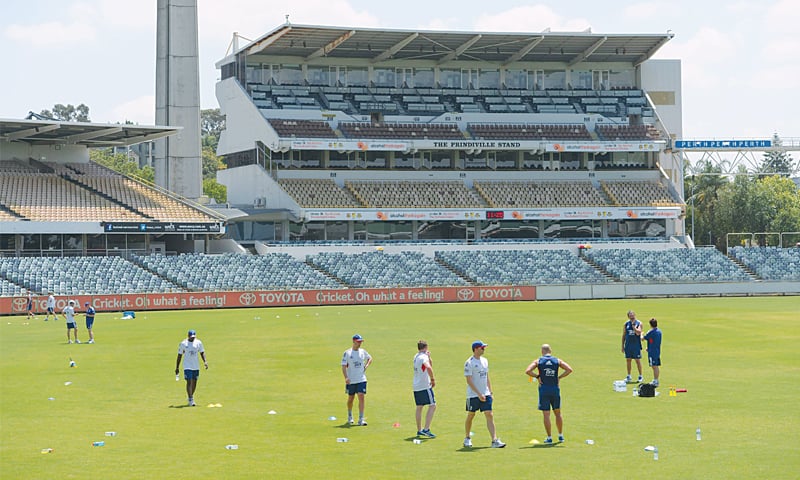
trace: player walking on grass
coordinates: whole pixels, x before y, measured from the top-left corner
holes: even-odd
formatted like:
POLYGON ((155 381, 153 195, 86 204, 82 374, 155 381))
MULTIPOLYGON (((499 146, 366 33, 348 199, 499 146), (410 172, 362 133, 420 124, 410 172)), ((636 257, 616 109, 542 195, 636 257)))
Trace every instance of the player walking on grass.
POLYGON ((573 372, 572 368, 564 361, 552 356, 551 347, 544 343, 541 347, 541 357, 531 363, 524 372, 531 377, 538 380, 539 399, 538 408, 542 412, 544 425, 547 436, 543 443, 552 445, 552 427, 550 417, 551 408, 555 416, 559 442, 564 442, 563 429, 563 420, 561 414, 561 401, 559 381, 573 372), (563 369, 563 373, 559 374, 559 369, 563 369))
POLYGON ((493 417, 492 404, 493 400, 489 373, 488 360, 483 356, 488 345, 479 340, 472 343, 473 354, 466 361, 464 367, 464 375, 467 383, 466 400, 466 407, 467 415, 465 423, 465 438, 463 444, 464 448, 472 448, 470 434, 475 413, 480 411, 484 413, 488 430, 492 439, 491 448, 502 448, 506 446, 497 436, 493 417))
POLYGON ((188 406, 195 406, 194 395, 196 389, 200 371, 198 355, 202 359, 206 370, 208 369, 208 363, 206 359, 203 344, 196 336, 196 330, 189 330, 187 336, 179 345, 176 363, 175 375, 178 375, 182 357, 183 359, 184 377, 186 381, 186 388, 188 399, 188 406))
POLYGON ((34 301, 33 297, 33 293, 29 290, 27 294, 27 302, 26 304, 27 316, 29 320, 31 317, 35 318, 35 315, 33 311, 34 301))
POLYGON ((638 382, 642 382, 641 348, 642 324, 636 317, 635 312, 631 310, 627 312, 628 320, 624 325, 622 337, 622 345, 621 350, 624 354, 626 359, 627 373, 625 380, 628 383, 632 383, 631 372, 631 362, 635 359, 639 375, 638 382))
POLYGON ((344 352, 341 363, 342 370, 345 380, 345 389, 348 396, 347 404, 348 420, 348 424, 354 424, 352 410, 355 396, 358 395, 358 400, 359 416, 358 425, 363 426, 367 425, 364 415, 365 405, 365 397, 367 390, 367 379, 365 374, 366 370, 372 362, 372 358, 367 351, 361 348, 363 340, 362 335, 356 334, 352 338, 352 347, 344 352))
POLYGON ((432 369, 430 355, 427 342, 424 340, 418 340, 418 353, 414 356, 413 363, 414 376, 413 381, 413 391, 416 407, 416 417, 417 435, 429 438, 435 438, 435 435, 430 431, 430 427, 436 408, 436 404, 433 389, 435 385, 434 373, 432 369), (428 405, 428 410, 426 415, 424 428, 422 428, 422 412, 425 405, 428 405))
POLYGON ((96 312, 89 302, 85 302, 85 314, 84 312, 86 328, 88 333, 89 338, 88 343, 93 345, 94 341, 93 330, 93 325, 95 318, 96 312))
POLYGON ((645 334, 643 338, 647 344, 648 358, 648 364, 652 367, 654 379, 651 383, 658 388, 659 385, 659 380, 661 360, 660 355, 662 336, 662 332, 658 327, 658 323, 655 318, 651 318, 649 322, 651 329, 645 334))
POLYGON ((50 314, 52 314, 54 321, 58 319, 55 312, 56 302, 55 298, 52 292, 50 292, 46 303, 46 316, 45 321, 48 321, 50 314))
POLYGON ((78 339, 78 332, 77 325, 75 319, 75 312, 74 308, 75 302, 74 300, 69 300, 68 305, 64 308, 62 312, 65 318, 67 330, 67 335, 68 343, 72 343, 70 339, 70 330, 74 330, 74 338, 76 344, 80 344, 80 341, 78 339))

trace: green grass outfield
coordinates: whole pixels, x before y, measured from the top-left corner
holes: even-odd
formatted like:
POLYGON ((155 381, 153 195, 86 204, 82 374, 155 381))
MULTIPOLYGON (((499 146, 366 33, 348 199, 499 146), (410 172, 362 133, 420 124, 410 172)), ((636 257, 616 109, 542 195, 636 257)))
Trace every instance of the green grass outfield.
MULTIPOLYGON (((292 308, 138 313, 136 320, 121 320, 119 313, 100 313, 95 325, 97 344, 66 345, 64 322, 29 321, 23 317, 0 317, 0 477, 5 479, 370 478, 659 478, 679 479, 796 478, 800 469, 800 359, 800 297, 717 298, 292 308), (633 308, 643 322, 657 316, 664 334, 660 396, 647 399, 613 391, 612 381, 624 378, 625 364, 619 345, 626 310, 633 308), (561 383, 567 443, 550 447, 528 443, 545 437, 540 413, 535 410, 536 390, 522 372, 546 341, 576 372, 561 383), (472 451, 462 450, 465 386, 463 366, 475 338, 487 342, 498 435, 509 445, 503 450, 491 449, 483 417, 476 416, 472 451), (431 429, 439 437, 414 445, 415 423, 411 388, 411 363, 419 337, 429 340, 436 377, 438 409, 431 429), (354 333, 361 333, 374 362, 368 372, 367 427, 344 426, 346 397, 339 362, 354 333), (184 382, 173 379, 176 351, 188 328, 195 328, 206 349, 211 369, 201 372, 195 408, 185 407, 184 382), (644 450, 647 445, 659 446, 660 461, 644 450), (669 397, 670 384, 689 391, 669 397), (694 440, 697 426, 702 428, 702 442, 694 440), (225 444, 239 444, 239 450, 225 450, 225 444), (104 437, 106 430, 119 432, 116 437, 104 437), (92 447, 91 442, 102 440, 105 447, 92 447), (68 368, 70 355, 79 368, 68 368)), ((645 380, 653 378, 644 360, 645 380)))

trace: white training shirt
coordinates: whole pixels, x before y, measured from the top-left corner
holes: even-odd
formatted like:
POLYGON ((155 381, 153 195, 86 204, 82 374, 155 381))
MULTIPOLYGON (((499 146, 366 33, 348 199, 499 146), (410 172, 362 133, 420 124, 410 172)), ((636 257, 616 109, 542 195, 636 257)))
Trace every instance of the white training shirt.
MULTIPOLYGON (((482 356, 478 359, 471 355, 466 361, 464 367, 464 377, 471 377, 474 385, 483 395, 490 395, 488 384, 488 360, 482 356)), ((467 398, 473 398, 479 396, 477 392, 473 391, 468 383, 466 392, 467 398)))
POLYGON ((75 323, 74 314, 75 314, 74 307, 70 305, 68 305, 63 309, 63 313, 65 314, 67 323, 75 323))
POLYGON ((50 295, 47 300, 47 305, 46 303, 47 308, 50 308, 55 309, 56 303, 55 297, 51 295, 50 295))
POLYGON ((342 366, 346 366, 346 372, 348 380, 352 384, 366 382, 365 368, 367 361, 372 358, 365 349, 361 348, 357 350, 350 348, 344 352, 341 363, 342 366))
POLYGON ((196 338, 191 343, 187 338, 182 341, 179 346, 178 351, 179 354, 183 355, 183 366, 184 370, 200 370, 199 354, 204 352, 203 344, 200 340, 196 338))
POLYGON ((419 352, 414 356, 413 363, 414 376, 413 379, 413 391, 422 391, 431 388, 431 383, 428 369, 425 365, 426 363, 430 364, 430 355, 426 352, 419 352))

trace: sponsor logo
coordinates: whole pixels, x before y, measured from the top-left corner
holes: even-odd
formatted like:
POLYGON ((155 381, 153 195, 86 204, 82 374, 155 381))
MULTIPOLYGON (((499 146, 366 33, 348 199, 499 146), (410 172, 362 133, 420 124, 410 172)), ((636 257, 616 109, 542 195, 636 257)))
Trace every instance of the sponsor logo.
POLYGON ((239 300, 242 305, 252 305, 256 303, 257 298, 255 294, 253 293, 242 293, 244 294, 240 295, 239 300))
POLYGON ((472 300, 475 296, 474 291, 470 289, 460 289, 457 293, 457 297, 459 301, 468 301, 472 300))
POLYGON ((13 307, 13 311, 24 311, 27 305, 27 299, 25 298, 14 298, 13 301, 12 305, 13 307))

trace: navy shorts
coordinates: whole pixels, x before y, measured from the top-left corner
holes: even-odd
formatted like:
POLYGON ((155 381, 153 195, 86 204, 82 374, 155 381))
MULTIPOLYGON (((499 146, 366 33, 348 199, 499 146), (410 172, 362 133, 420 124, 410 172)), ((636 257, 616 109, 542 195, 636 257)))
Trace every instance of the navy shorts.
POLYGON ((67 330, 72 329, 76 329, 76 323, 66 323, 67 330))
POLYGON ((560 405, 561 401, 559 388, 546 387, 540 386, 539 389, 539 398, 538 409, 544 411, 560 409, 560 405))
POLYGON ((626 348, 625 351, 625 358, 628 359, 641 359, 641 349, 638 349, 638 350, 626 348))
POLYGON ((86 328, 88 329, 92 329, 94 321, 94 320, 93 316, 92 318, 87 317, 86 320, 86 328))
POLYGON ((485 398, 485 401, 481 401, 479 397, 472 397, 467 399, 466 404, 466 411, 471 412, 475 412, 479 411, 483 412, 492 410, 492 396, 488 394, 485 398))
POLYGON ((660 366, 661 364, 660 356, 655 357, 649 356, 648 357, 649 366, 653 367, 654 366, 660 366))
POLYGON ((54 309, 53 307, 47 307, 47 313, 50 314, 50 313, 55 314, 54 309))
POLYGON ((185 369, 184 372, 184 376, 185 380, 190 380, 199 378, 199 375, 200 371, 198 370, 193 370, 185 369))
POLYGON ((346 393, 349 395, 354 395, 358 393, 363 394, 367 394, 367 382, 359 382, 361 383, 349 384, 346 385, 346 393))
POLYGON ((434 393, 432 387, 427 389, 413 392, 416 406, 435 405, 434 393))

